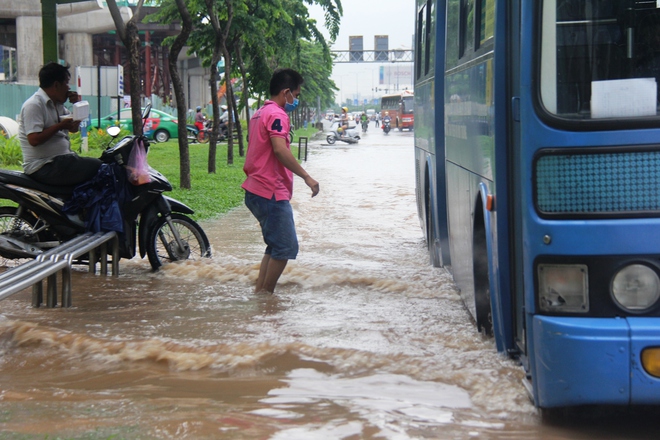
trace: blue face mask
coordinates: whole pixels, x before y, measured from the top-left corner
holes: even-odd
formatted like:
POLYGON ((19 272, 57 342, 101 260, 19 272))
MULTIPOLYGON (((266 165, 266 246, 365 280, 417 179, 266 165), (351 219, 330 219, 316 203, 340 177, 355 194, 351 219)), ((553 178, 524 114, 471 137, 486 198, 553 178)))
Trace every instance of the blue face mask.
POLYGON ((298 106, 299 105, 299 101, 297 98, 293 97, 292 93, 289 91, 293 98, 293 103, 288 103, 286 100, 284 108, 286 112, 291 112, 295 110, 298 106))

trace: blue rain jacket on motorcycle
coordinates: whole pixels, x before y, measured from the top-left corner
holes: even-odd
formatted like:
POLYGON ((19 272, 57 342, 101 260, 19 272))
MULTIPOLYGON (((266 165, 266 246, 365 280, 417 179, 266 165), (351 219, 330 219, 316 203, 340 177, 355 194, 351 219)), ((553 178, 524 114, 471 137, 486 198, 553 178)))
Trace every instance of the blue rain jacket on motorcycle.
POLYGON ((109 164, 103 163, 93 179, 79 185, 75 188, 71 198, 63 205, 62 212, 70 214, 76 214, 85 209, 85 229, 92 232, 102 232, 115 231, 119 233, 123 232, 122 212, 121 207, 133 197, 126 179, 125 171, 117 164, 109 164))

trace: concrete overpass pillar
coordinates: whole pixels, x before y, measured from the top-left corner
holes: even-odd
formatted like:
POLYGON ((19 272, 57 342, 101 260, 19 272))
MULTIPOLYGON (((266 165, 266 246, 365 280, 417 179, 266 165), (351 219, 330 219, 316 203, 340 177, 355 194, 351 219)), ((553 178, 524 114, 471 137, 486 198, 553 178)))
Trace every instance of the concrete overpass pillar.
POLYGON ((73 69, 77 66, 90 66, 94 65, 92 35, 87 33, 66 33, 64 36, 64 59, 71 67, 71 72, 73 76, 73 69))
POLYGON ((18 16, 16 20, 18 83, 38 85, 38 72, 43 63, 42 20, 42 16, 18 16))

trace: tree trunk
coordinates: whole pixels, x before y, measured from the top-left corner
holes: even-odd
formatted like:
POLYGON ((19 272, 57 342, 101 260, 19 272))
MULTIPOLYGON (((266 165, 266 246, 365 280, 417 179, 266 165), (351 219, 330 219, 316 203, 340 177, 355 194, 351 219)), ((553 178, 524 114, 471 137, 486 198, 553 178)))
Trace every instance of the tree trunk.
MULTIPOLYGON (((216 158, 217 138, 219 127, 219 106, 217 94, 217 64, 220 59, 228 33, 233 15, 231 0, 227 0, 226 3, 228 10, 228 19, 224 33, 221 29, 217 14, 214 9, 214 0, 204 0, 215 35, 214 44, 214 49, 211 64, 211 84, 213 111, 213 127, 210 138, 208 172, 211 173, 216 173, 216 158)), ((228 80, 230 71, 230 66, 225 65, 225 79, 228 80)), ((229 142, 231 142, 231 125, 228 125, 229 131, 229 142)), ((230 112, 228 124, 232 124, 230 112)), ((229 87, 230 83, 228 81, 227 91, 229 92, 229 87)))
MULTIPOLYGON (((243 107, 246 113, 246 129, 249 134, 250 114, 248 100, 249 93, 248 88, 247 75, 245 65, 242 58, 242 45, 239 41, 239 43, 234 45, 238 66, 242 78, 243 84, 243 91, 242 95, 243 107)), ((245 154, 243 138, 241 129, 238 133, 239 137, 239 156, 243 158, 245 154)))
POLYGON ((219 131, 219 122, 220 117, 217 81, 217 64, 220 58, 216 42, 216 47, 214 50, 210 70, 210 79, 209 81, 211 90, 213 119, 212 128, 210 136, 207 172, 210 173, 216 173, 217 142, 219 131))
POLYGON ((141 116, 141 99, 142 91, 140 73, 140 41, 138 31, 138 18, 141 14, 141 10, 144 0, 139 0, 134 15, 125 25, 115 0, 107 0, 107 4, 116 27, 118 34, 129 54, 129 78, 132 115, 134 134, 139 136, 143 134, 142 128, 143 122, 141 116))
MULTIPOLYGON (((236 127, 235 127, 237 135, 237 140, 239 148, 239 156, 243 157, 243 145, 242 126, 240 120, 240 114, 238 110, 238 105, 235 98, 232 102, 233 104, 233 110, 236 117, 236 127)), ((234 91, 232 86, 232 96, 234 96, 234 91)))
POLYGON ((226 46, 223 41, 222 49, 225 60, 225 67, 226 95, 228 111, 229 112, 227 125, 228 129, 227 158, 227 165, 233 165, 233 135, 235 108, 235 101, 233 93, 233 87, 231 83, 231 78, 230 74, 231 70, 231 57, 226 46))
MULTIPOLYGON (((168 61, 174 92, 176 99, 177 115, 186 115, 186 99, 182 82, 178 70, 177 62, 179 53, 185 45, 192 30, 192 20, 184 0, 175 0, 178 9, 182 20, 182 26, 180 34, 177 36, 170 48, 168 61)), ((178 138, 180 161, 180 188, 187 189, 191 189, 190 163, 188 139, 187 138, 186 117, 178 116, 178 138)))

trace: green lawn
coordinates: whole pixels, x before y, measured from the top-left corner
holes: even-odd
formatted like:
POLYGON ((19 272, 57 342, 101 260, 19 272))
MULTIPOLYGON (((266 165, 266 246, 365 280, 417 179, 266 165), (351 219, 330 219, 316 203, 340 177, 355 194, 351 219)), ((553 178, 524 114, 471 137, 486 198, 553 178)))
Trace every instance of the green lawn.
MULTIPOLYGON (((149 165, 166 176, 174 188, 172 192, 167 194, 192 208, 196 212, 192 217, 196 220, 212 219, 243 203, 244 194, 241 185, 245 177, 243 171, 244 157, 240 157, 238 153, 238 144, 234 143, 234 161, 233 165, 227 165, 227 143, 219 143, 217 147, 216 162, 216 173, 208 174, 208 144, 189 143, 191 170, 191 190, 180 189, 179 152, 177 139, 163 143, 151 143, 148 158, 149 165)), ((298 154, 298 136, 305 136, 311 138, 317 131, 313 128, 296 130, 296 136, 292 145, 292 152, 296 158, 298 154)), ((93 150, 83 154, 89 156, 100 157, 100 150, 93 150)), ((1 166, 7 169, 21 169, 20 166, 1 166)), ((6 205, 9 203, 0 203, 6 205)))

